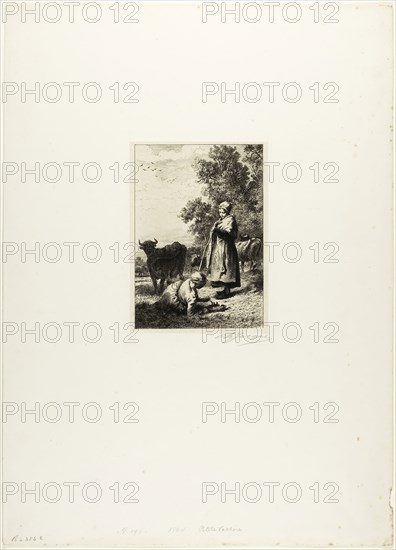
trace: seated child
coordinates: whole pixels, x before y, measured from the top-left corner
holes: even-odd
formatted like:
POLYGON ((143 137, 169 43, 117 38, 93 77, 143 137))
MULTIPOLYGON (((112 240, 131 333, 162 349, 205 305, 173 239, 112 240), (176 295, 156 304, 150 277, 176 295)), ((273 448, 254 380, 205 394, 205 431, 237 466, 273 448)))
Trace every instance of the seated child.
POLYGON ((174 311, 182 313, 187 313, 187 317, 197 313, 206 313, 216 308, 219 311, 226 309, 218 305, 218 303, 209 297, 203 298, 199 297, 197 289, 204 287, 207 281, 206 275, 201 272, 193 272, 191 277, 183 281, 176 281, 168 286, 159 300, 156 304, 162 310, 174 311), (201 302, 211 302, 205 307, 201 302))

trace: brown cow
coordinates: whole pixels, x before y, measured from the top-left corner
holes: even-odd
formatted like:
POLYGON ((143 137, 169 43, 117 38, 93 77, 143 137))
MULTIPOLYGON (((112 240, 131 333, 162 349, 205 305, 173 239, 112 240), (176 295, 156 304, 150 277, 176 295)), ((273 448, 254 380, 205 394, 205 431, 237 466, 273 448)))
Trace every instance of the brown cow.
POLYGON ((249 272, 256 269, 258 263, 262 257, 262 240, 258 238, 251 238, 247 235, 241 235, 242 240, 236 243, 237 250, 239 259, 241 263, 241 271, 244 272, 244 264, 250 262, 249 272))

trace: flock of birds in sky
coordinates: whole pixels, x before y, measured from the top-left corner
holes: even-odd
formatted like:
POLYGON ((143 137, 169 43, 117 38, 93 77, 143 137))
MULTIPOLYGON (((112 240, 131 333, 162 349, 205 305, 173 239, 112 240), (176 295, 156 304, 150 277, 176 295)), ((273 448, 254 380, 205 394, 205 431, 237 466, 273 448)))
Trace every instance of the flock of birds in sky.
MULTIPOLYGON (((163 172, 163 168, 156 168, 154 162, 150 161, 151 162, 138 162, 139 170, 141 169, 146 172, 156 172, 160 173, 163 172)), ((175 176, 174 178, 170 178, 166 179, 167 183, 172 183, 177 179, 175 176)), ((155 174, 154 173, 155 177, 157 177, 162 174, 155 174)))

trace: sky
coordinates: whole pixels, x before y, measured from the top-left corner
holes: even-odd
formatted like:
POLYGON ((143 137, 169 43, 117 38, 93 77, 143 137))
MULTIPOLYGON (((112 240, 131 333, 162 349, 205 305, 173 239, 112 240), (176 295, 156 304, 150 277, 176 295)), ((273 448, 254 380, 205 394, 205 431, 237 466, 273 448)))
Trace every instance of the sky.
MULTIPOLYGON (((135 187, 135 216, 136 240, 140 239, 140 241, 157 239, 159 247, 173 242, 178 241, 188 246, 192 244, 193 236, 188 230, 188 226, 177 216, 189 200, 202 196, 203 186, 197 182, 193 164, 196 159, 209 159, 208 154, 212 145, 135 145, 135 161, 138 165, 137 180, 135 187)), ((242 152, 243 146, 236 146, 242 152)))

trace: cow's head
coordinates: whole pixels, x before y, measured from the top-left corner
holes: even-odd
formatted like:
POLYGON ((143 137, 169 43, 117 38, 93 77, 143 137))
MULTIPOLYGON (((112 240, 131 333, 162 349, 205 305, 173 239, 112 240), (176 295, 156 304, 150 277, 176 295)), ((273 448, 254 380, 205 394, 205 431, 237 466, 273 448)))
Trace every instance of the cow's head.
POLYGON ((139 241, 139 248, 143 250, 146 254, 147 256, 151 254, 156 247, 156 246, 158 242, 155 238, 154 241, 147 240, 142 243, 139 239, 138 243, 139 241))

